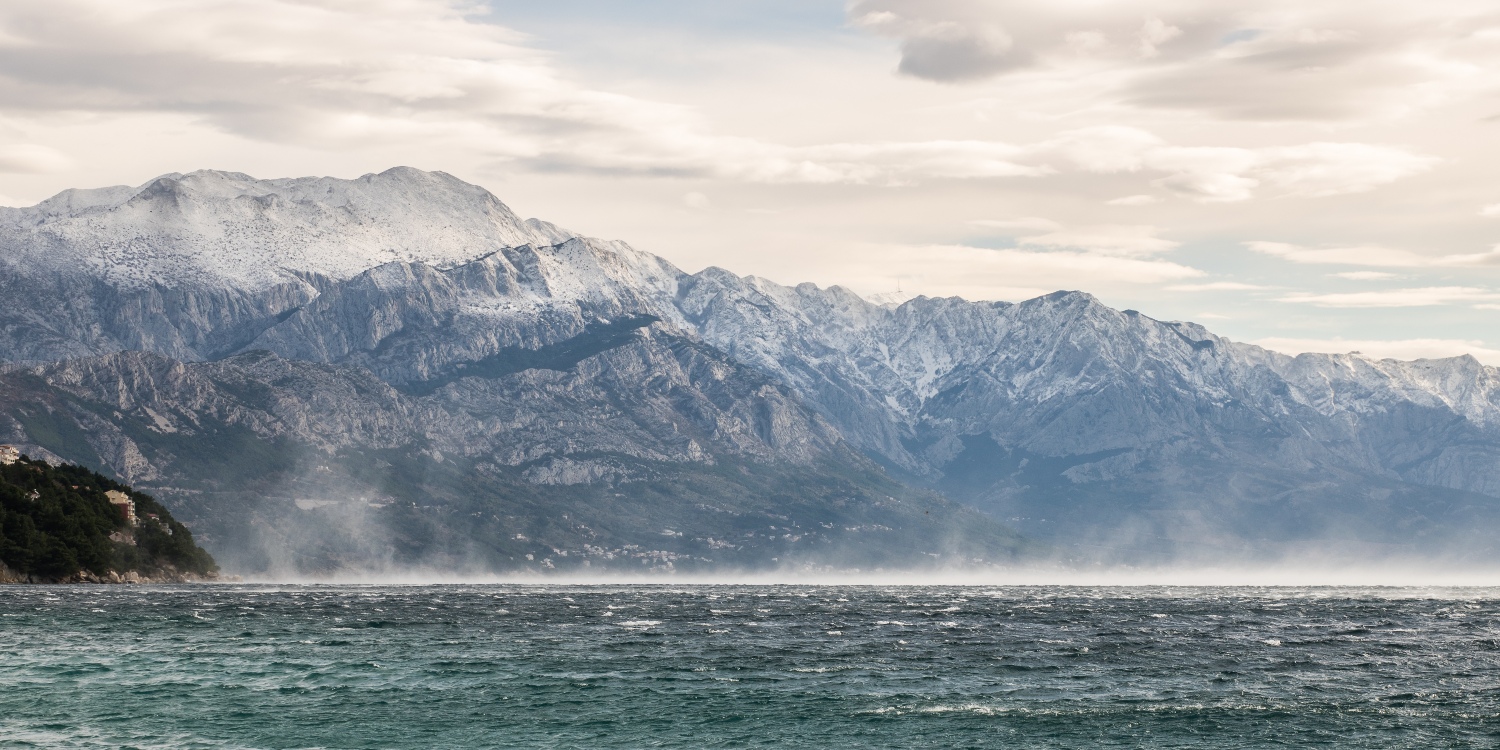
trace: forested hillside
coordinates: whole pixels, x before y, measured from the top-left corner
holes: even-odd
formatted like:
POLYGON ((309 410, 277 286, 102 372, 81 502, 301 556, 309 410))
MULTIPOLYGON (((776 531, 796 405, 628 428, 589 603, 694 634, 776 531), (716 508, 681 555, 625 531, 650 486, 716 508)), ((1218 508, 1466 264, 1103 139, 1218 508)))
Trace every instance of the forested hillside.
POLYGON ((195 544, 191 532, 153 498, 78 465, 55 466, 23 457, 13 463, 0 465, 0 562, 6 570, 0 570, 0 578, 32 582, 140 580, 165 581, 216 575, 217 567, 211 556, 195 544))

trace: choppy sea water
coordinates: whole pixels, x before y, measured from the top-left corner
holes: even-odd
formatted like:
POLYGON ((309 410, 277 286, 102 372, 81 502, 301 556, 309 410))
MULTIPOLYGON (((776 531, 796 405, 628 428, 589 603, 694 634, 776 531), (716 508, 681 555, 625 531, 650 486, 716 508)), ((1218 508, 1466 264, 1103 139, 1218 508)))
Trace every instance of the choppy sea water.
POLYGON ((1500 590, 1208 588, 765 586, 215 586, 170 587, 0 587, 0 747, 263 748, 917 748, 1277 747, 1438 748, 1497 747, 1500 735, 1500 590))

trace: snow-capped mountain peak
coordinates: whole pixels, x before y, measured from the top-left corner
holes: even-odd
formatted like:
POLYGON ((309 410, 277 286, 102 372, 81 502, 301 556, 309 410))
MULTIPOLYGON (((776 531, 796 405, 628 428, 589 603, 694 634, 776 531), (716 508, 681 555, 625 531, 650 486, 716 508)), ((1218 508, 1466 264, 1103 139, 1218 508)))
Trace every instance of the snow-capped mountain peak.
POLYGON ((570 234, 552 225, 527 224, 489 192, 444 173, 399 167, 349 180, 328 177, 261 180, 240 173, 209 170, 164 175, 138 186, 66 191, 33 207, 0 211, 0 260, 66 269, 84 268, 95 276, 122 287, 228 284, 251 291, 312 274, 340 280, 387 262, 422 262, 442 269, 465 263, 504 247, 555 244, 570 234))

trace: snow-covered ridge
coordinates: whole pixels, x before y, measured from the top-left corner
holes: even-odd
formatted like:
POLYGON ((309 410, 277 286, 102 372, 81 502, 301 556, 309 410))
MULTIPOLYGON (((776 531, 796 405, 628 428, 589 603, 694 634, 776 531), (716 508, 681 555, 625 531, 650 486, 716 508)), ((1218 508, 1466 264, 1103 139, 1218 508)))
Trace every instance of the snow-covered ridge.
MULTIPOLYGON (((898 466, 925 475, 949 462, 962 435, 990 435, 1002 445, 1043 455, 1077 455, 1123 450, 1148 458, 1180 440, 1185 445, 1213 444, 1227 434, 1277 434, 1309 442, 1294 450, 1299 454, 1341 443, 1344 460, 1367 462, 1371 453, 1395 454, 1404 430, 1428 430, 1412 434, 1412 466, 1454 464, 1456 451, 1500 457, 1500 371, 1467 357, 1406 362, 1341 355, 1306 354, 1293 357, 1224 339, 1193 323, 1159 321, 1136 312, 1111 309, 1083 292, 1058 292, 1016 304, 918 297, 898 305, 863 299, 841 288, 788 287, 711 268, 684 283, 683 310, 705 339, 788 382, 820 406, 853 442, 898 466)), ((1466 468, 1422 481, 1466 488, 1500 486, 1500 466, 1490 458, 1463 458, 1466 468)))
POLYGON ((0 209, 0 262, 61 270, 79 269, 116 286, 222 284, 251 292, 309 274, 341 280, 387 262, 421 262, 443 269, 465 263, 505 247, 559 244, 574 235, 547 222, 525 222, 487 191, 446 174, 400 167, 350 180, 325 177, 259 180, 243 174, 208 170, 165 175, 138 186, 65 191, 32 207, 0 209))

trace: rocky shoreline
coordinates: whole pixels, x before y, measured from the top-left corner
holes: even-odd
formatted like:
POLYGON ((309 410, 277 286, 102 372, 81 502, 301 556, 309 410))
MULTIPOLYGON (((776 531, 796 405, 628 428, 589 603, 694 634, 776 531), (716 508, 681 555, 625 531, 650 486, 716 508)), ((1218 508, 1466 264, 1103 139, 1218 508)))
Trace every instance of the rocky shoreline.
POLYGON ((61 578, 47 578, 19 573, 0 563, 0 584, 40 585, 63 584, 172 584, 195 583, 228 583, 241 581, 241 576, 226 576, 216 573, 200 574, 171 570, 144 575, 135 571, 119 572, 111 570, 99 575, 86 570, 61 578))

